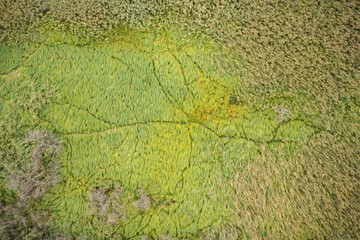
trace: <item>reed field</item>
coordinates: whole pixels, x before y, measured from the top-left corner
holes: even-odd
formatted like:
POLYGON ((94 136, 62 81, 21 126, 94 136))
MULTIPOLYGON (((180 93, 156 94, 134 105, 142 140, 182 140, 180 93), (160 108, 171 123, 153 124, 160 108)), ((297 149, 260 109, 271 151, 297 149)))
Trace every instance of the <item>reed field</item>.
POLYGON ((360 64, 360 6, 358 1, 256 0, 133 0, 2 0, 0 7, 0 239, 157 239, 161 240, 180 239, 225 240, 248 239, 360 239, 360 64))

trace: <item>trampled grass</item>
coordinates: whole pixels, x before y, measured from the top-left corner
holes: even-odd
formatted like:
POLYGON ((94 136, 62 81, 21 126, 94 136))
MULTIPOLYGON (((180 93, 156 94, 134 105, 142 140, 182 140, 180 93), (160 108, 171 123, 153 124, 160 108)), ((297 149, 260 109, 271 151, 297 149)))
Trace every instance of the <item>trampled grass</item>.
MULTIPOLYGON (((319 54, 319 65, 301 62, 293 66, 288 57, 265 51, 263 56, 258 56, 264 46, 254 49, 252 40, 244 40, 240 44, 250 43, 249 49, 240 48, 231 52, 225 43, 222 49, 211 35, 194 37, 174 26, 166 28, 147 28, 140 30, 115 31, 110 41, 98 42, 78 41, 74 31, 65 36, 57 30, 48 30, 36 41, 15 44, 5 41, 1 41, 0 84, 1 139, 0 156, 6 160, 0 167, 0 200, 6 207, 0 209, 1 222, 7 222, 6 217, 12 214, 9 210, 22 192, 10 187, 7 164, 15 159, 18 166, 27 161, 27 155, 40 144, 36 141, 31 145, 25 141, 31 130, 39 135, 58 136, 49 142, 62 143, 61 152, 55 156, 39 149, 38 158, 44 162, 43 170, 56 158, 59 163, 59 181, 56 185, 48 183, 46 193, 19 209, 25 209, 24 231, 18 235, 5 235, 12 229, 0 228, 5 236, 34 238, 97 239, 278 239, 359 238, 359 155, 360 111, 357 76, 351 64, 344 65, 328 52, 319 54), (36 219, 31 209, 46 213, 45 218, 51 225, 47 233, 34 233, 33 228, 45 229, 36 219), (343 73, 327 72, 326 59, 343 73), (328 84, 321 81, 330 73, 328 84), (349 84, 338 90, 345 81, 349 84), (277 64, 285 59, 282 66, 277 64)), ((298 60, 317 60, 314 54, 306 52, 298 60)), ((255 34, 245 28, 246 37, 257 39, 255 34)), ((300 38, 298 47, 304 44, 300 38)), ((179 17, 174 10, 173 17, 179 17)))

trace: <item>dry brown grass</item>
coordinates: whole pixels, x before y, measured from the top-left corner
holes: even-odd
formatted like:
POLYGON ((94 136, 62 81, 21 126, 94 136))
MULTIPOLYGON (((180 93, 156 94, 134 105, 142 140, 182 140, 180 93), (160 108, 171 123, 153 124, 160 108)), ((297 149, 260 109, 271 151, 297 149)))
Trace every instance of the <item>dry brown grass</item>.
POLYGON ((52 232, 50 230, 48 220, 50 216, 48 212, 42 210, 36 207, 39 201, 45 194, 48 189, 58 183, 59 179, 58 168, 58 163, 54 157, 61 149, 61 143, 54 134, 45 130, 34 130, 27 132, 23 143, 13 143, 18 155, 12 158, 9 155, 3 159, 2 167, 2 171, 5 175, 6 189, 14 194, 12 199, 5 199, 1 198, 0 217, 0 233, 7 239, 40 239, 51 236, 52 232), (29 152, 23 155, 18 151, 23 147, 29 148, 29 152))
POLYGON ((204 240, 234 240, 241 239, 239 233, 238 229, 234 226, 223 224, 218 228, 214 228, 210 229, 203 233, 204 232, 199 232, 199 239, 204 240))
POLYGON ((144 211, 148 210, 151 206, 151 199, 141 191, 139 191, 139 196, 138 200, 134 201, 132 205, 136 208, 142 211, 144 211))
POLYGON ((44 130, 35 130, 29 131, 25 134, 25 144, 31 144, 30 159, 29 161, 13 164, 5 165, 8 180, 7 185, 8 189, 16 192, 20 202, 26 202, 41 198, 45 193, 49 186, 53 186, 59 181, 58 168, 57 162, 53 161, 47 162, 48 155, 56 155, 61 149, 61 143, 52 132, 44 130))
POLYGON ((114 189, 104 186, 95 188, 90 191, 88 195, 90 202, 90 213, 95 216, 96 216, 99 221, 106 224, 114 224, 123 217, 124 214, 123 207, 119 200, 119 197, 123 190, 123 188, 119 187, 115 187, 114 189))
POLYGON ((293 155, 279 155, 279 150, 275 149, 271 151, 266 148, 262 148, 262 154, 242 170, 237 173, 232 182, 236 193, 234 201, 236 212, 235 217, 238 229, 242 229, 243 236, 252 239, 295 239, 332 238, 341 237, 345 239, 355 239, 359 238, 360 231, 358 223, 360 219, 360 213, 359 208, 360 204, 359 167, 359 152, 345 141, 327 133, 320 133, 312 138, 307 144, 300 146, 293 155))
POLYGON ((22 41, 36 41, 39 37, 38 30, 40 28, 72 35, 80 44, 88 43, 92 40, 102 40, 110 39, 114 29, 121 27, 131 28, 134 27, 139 28, 154 22, 166 13, 166 4, 161 1, 156 1, 138 0, 134 1, 100 0, 19 0, 5 0, 0 3, 0 34, 0 39, 7 39, 15 42, 22 41))

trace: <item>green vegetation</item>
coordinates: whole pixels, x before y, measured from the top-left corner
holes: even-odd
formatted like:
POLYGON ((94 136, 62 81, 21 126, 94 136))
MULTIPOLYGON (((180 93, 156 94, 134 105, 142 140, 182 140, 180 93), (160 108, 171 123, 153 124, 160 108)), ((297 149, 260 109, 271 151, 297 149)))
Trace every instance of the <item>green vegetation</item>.
POLYGON ((318 3, 307 1, 244 1, 240 3, 229 1, 57 1, 53 0, 15 1, 0 2, 0 11, 4 12, 0 19, 1 42, 0 47, 0 158, 0 233, 7 239, 287 239, 345 238, 354 239, 360 237, 360 194, 359 181, 360 117, 359 47, 355 1, 318 3))

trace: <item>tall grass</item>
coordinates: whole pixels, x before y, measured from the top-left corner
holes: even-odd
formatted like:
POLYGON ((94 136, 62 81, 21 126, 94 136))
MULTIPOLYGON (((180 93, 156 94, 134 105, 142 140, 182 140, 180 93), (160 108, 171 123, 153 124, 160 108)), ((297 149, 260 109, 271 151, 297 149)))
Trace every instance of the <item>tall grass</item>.
MULTIPOLYGON (((55 214, 54 225, 66 235, 98 239, 143 237, 147 238, 260 239, 359 238, 360 205, 359 199, 360 99, 359 63, 359 7, 356 1, 312 1, 252 0, 236 1, 214 0, 159 1, 5 0, 0 3, 1 62, 0 66, 1 122, 1 157, 10 162, 52 157, 59 147, 45 147, 59 142, 49 130, 65 139, 60 171, 64 180, 52 189, 53 181, 46 181, 45 188, 51 190, 44 195, 45 189, 26 209, 38 204, 55 214), (55 88, 59 94, 52 97, 55 88)), ((22 177, 17 167, 6 168, 2 166, 1 200, 11 205, 22 191, 4 185, 6 176, 22 177), (19 172, 13 175, 4 173, 11 170, 19 172)), ((13 219, 16 214, 4 209, 2 219, 13 219)), ((29 214, 21 225, 28 227, 33 220, 29 214)), ((4 225, 7 236, 14 225, 4 225)), ((32 233, 26 230, 18 236, 32 233)))

